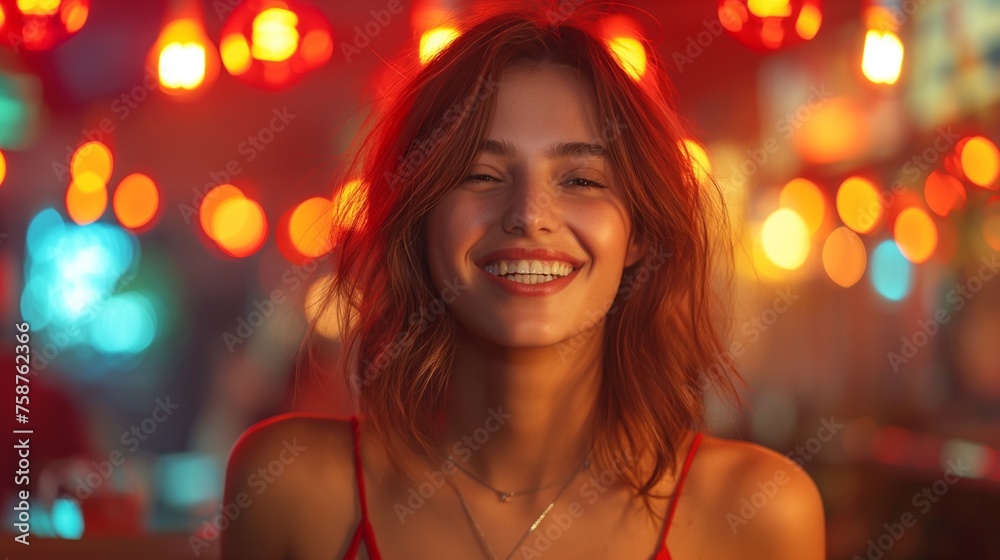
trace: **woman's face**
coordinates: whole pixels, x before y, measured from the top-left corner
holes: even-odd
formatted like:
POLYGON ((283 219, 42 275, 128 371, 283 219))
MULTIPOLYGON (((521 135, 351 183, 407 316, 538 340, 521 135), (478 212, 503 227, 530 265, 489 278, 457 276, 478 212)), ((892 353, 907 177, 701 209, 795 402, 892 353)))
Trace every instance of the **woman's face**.
MULTIPOLYGON (((484 143, 464 179, 427 216, 427 255, 434 286, 459 324, 474 335, 507 347, 538 347, 555 345, 591 328, 610 309, 624 270, 642 257, 642 246, 631 238, 631 226, 619 185, 610 164, 599 151, 618 136, 604 133, 590 86, 564 67, 538 67, 507 70, 499 87, 496 109, 484 143), (544 266, 547 261, 572 261, 576 265, 569 275, 548 285, 541 282, 529 287, 496 275, 494 251, 512 248, 557 250, 566 257, 537 259, 544 266), (550 293, 525 294, 531 289, 550 293), (577 150, 559 150, 573 144, 577 150)), ((531 268, 531 258, 502 258, 510 268, 523 259, 531 268)))

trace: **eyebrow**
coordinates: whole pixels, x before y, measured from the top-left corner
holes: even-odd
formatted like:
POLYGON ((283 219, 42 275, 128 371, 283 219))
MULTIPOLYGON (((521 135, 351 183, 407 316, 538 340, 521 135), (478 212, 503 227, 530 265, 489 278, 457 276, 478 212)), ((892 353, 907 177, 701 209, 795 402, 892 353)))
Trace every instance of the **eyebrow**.
MULTIPOLYGON (((545 154, 546 158, 573 157, 605 157, 606 149, 600 144, 581 142, 567 142, 553 145, 546 150, 545 154)), ((483 142, 479 151, 509 158, 514 158, 517 151, 515 145, 509 141, 489 139, 483 142)))

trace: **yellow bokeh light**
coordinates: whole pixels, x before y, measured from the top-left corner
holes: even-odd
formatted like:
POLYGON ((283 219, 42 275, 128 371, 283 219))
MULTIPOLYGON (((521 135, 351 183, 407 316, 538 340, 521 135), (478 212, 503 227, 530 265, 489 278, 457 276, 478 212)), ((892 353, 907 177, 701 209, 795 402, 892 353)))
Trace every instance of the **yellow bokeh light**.
POLYGON ((421 36, 419 46, 419 57, 422 64, 426 64, 453 41, 460 36, 460 32, 456 29, 448 27, 437 27, 424 32, 421 36))
POLYGON ((110 149, 100 141, 91 141, 80 146, 71 157, 70 166, 71 177, 76 178, 91 172, 103 186, 107 184, 112 173, 113 159, 110 149))
POLYGON ((681 141, 681 147, 682 151, 689 155, 694 174, 699 183, 704 184, 711 175, 711 163, 707 152, 701 144, 694 140, 690 139, 685 139, 681 141))
POLYGON ((202 84, 205 78, 206 62, 206 55, 205 48, 198 43, 191 42, 187 43, 171 43, 165 46, 159 55, 158 68, 161 83, 165 88, 192 90, 202 84))
POLYGON ((822 14, 820 10, 817 6, 810 4, 806 4, 802 8, 796 22, 796 31, 800 37, 806 40, 814 39, 820 28, 822 20, 822 14))
POLYGON ((824 268, 830 278, 838 285, 846 288, 854 285, 862 277, 866 267, 867 255, 863 242, 855 232, 846 227, 839 227, 830 234, 824 243, 822 257, 824 268))
POLYGON ((231 33, 223 38, 220 47, 220 55, 224 65, 231 75, 237 76, 243 74, 250 68, 252 61, 250 55, 250 49, 243 35, 238 33, 231 33))
POLYGON ((155 215, 159 205, 159 196, 157 188, 152 179, 143 173, 133 173, 122 179, 115 191, 113 199, 113 209, 120 223, 125 227, 131 229, 141 228, 150 222, 155 215))
POLYGON ((293 212, 289 221, 289 236, 294 247, 303 255, 307 257, 317 257, 326 253, 332 248, 332 230, 331 232, 333 202, 329 199, 321 197, 313 197, 299 204, 293 212))
POLYGON ((262 208, 257 202, 241 196, 229 198, 220 204, 212 217, 212 228, 216 235, 215 239, 220 248, 231 255, 239 257, 247 256, 259 249, 266 237, 266 219, 262 208))
POLYGON ((6 177, 7 169, 7 165, 6 158, 2 151, 0 151, 0 184, 1 186, 6 177))
POLYGON ((960 158, 962 169, 969 181, 978 186, 986 188, 996 188, 997 179, 1000 174, 1000 151, 993 142, 983 136, 976 136, 963 141, 960 145, 960 158))
POLYGON ((862 60, 862 71, 866 78, 874 83, 893 84, 898 80, 901 72, 904 53, 904 47, 898 36, 891 31, 881 32, 871 28, 866 35, 862 60))
POLYGON ((814 234, 818 231, 824 220, 826 203, 823 194, 815 183, 802 178, 795 178, 782 188, 779 198, 779 205, 790 208, 800 215, 806 224, 810 234, 814 234))
POLYGON ((850 177, 843 182, 837 191, 836 200, 836 205, 839 217, 844 224, 859 233, 870 233, 879 225, 884 214, 884 209, 877 190, 870 181, 861 177, 850 177))
POLYGON ((937 228, 930 216, 920 208, 912 207, 904 209, 897 217, 894 226, 894 238, 902 255, 915 264, 924 263, 932 254, 937 246, 938 236, 937 228))
POLYGON ((353 180, 346 183, 333 197, 334 219, 342 219, 333 226, 343 229, 362 229, 365 224, 367 200, 367 187, 359 180, 353 180))
POLYGON ((273 7, 261 11, 254 19, 252 25, 252 57, 258 60, 279 62, 286 60, 292 56, 298 48, 299 42, 299 34, 296 28, 298 24, 298 16, 292 11, 281 8, 273 7))
POLYGON ((801 217, 794 210, 787 208, 780 208, 771 214, 765 221, 761 229, 761 241, 763 249, 768 258, 776 265, 787 270, 795 270, 803 264, 808 255, 810 247, 810 238, 807 226, 801 217))
POLYGON ((790 17, 792 9, 789 0, 749 0, 747 4, 749 11, 756 16, 761 18, 774 17, 790 17))
POLYGON ((34 16, 50 16, 55 14, 58 10, 62 0, 17 0, 17 8, 22 14, 34 16))
POLYGON ((232 198, 241 198, 244 196, 241 190, 230 184, 223 184, 212 188, 205 196, 199 207, 199 217, 202 228, 206 235, 210 238, 217 241, 217 236, 213 227, 215 214, 221 204, 232 198))
POLYGON ((647 63, 647 57, 644 45, 638 39, 631 37, 612 37, 608 42, 608 46, 620 65, 630 76, 634 80, 638 81, 645 74, 647 63))
POLYGON ((108 194, 105 187, 91 190, 82 190, 74 180, 67 189, 65 199, 68 216, 79 225, 86 225, 97 221, 103 214, 107 206, 108 194))

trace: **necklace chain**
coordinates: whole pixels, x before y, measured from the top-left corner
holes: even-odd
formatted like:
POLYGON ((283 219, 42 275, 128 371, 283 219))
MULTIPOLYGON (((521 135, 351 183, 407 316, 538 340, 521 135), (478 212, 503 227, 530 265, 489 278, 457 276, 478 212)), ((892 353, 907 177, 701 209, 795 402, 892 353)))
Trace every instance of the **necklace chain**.
MULTIPOLYGON (((557 501, 569 486, 573 479, 590 464, 589 453, 581 465, 576 470, 565 482, 558 493, 529 527, 525 533, 504 560, 509 560, 516 552, 527 537, 534 532, 554 506, 557 501)), ((462 505, 467 517, 474 528, 481 547, 491 560, 499 560, 488 543, 480 527, 472 515, 471 509, 454 482, 453 475, 449 475, 447 479, 455 491, 462 505)), ((462 470, 495 491, 500 495, 503 494, 468 471, 462 470)), ((517 493, 526 493, 529 491, 522 491, 517 493)), ((502 496, 500 501, 506 501, 502 496)))
POLYGON ((504 503, 508 503, 513 496, 533 493, 570 481, 576 476, 577 472, 573 473, 567 477, 536 488, 514 491, 503 491, 495 487, 474 473, 463 466, 449 454, 447 459, 459 469, 484 486, 496 493, 500 502, 504 503))

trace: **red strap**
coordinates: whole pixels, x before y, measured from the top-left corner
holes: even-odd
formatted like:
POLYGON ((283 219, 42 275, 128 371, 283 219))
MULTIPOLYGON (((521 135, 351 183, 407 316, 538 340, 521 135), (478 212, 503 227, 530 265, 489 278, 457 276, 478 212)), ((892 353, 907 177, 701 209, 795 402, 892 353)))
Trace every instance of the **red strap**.
POLYGON ((685 480, 696 451, 702 439, 702 433, 698 432, 695 436, 688 453, 680 476, 672 496, 664 529, 662 542, 665 549, 666 547, 666 540, 685 480))
POLYGON ((351 417, 353 426, 354 442, 355 468, 359 494, 362 517, 344 558, 349 559, 355 558, 361 541, 364 540, 369 556, 372 560, 382 560, 375 541, 374 534, 368 515, 363 479, 361 455, 360 450, 360 429, 358 417, 351 417))

